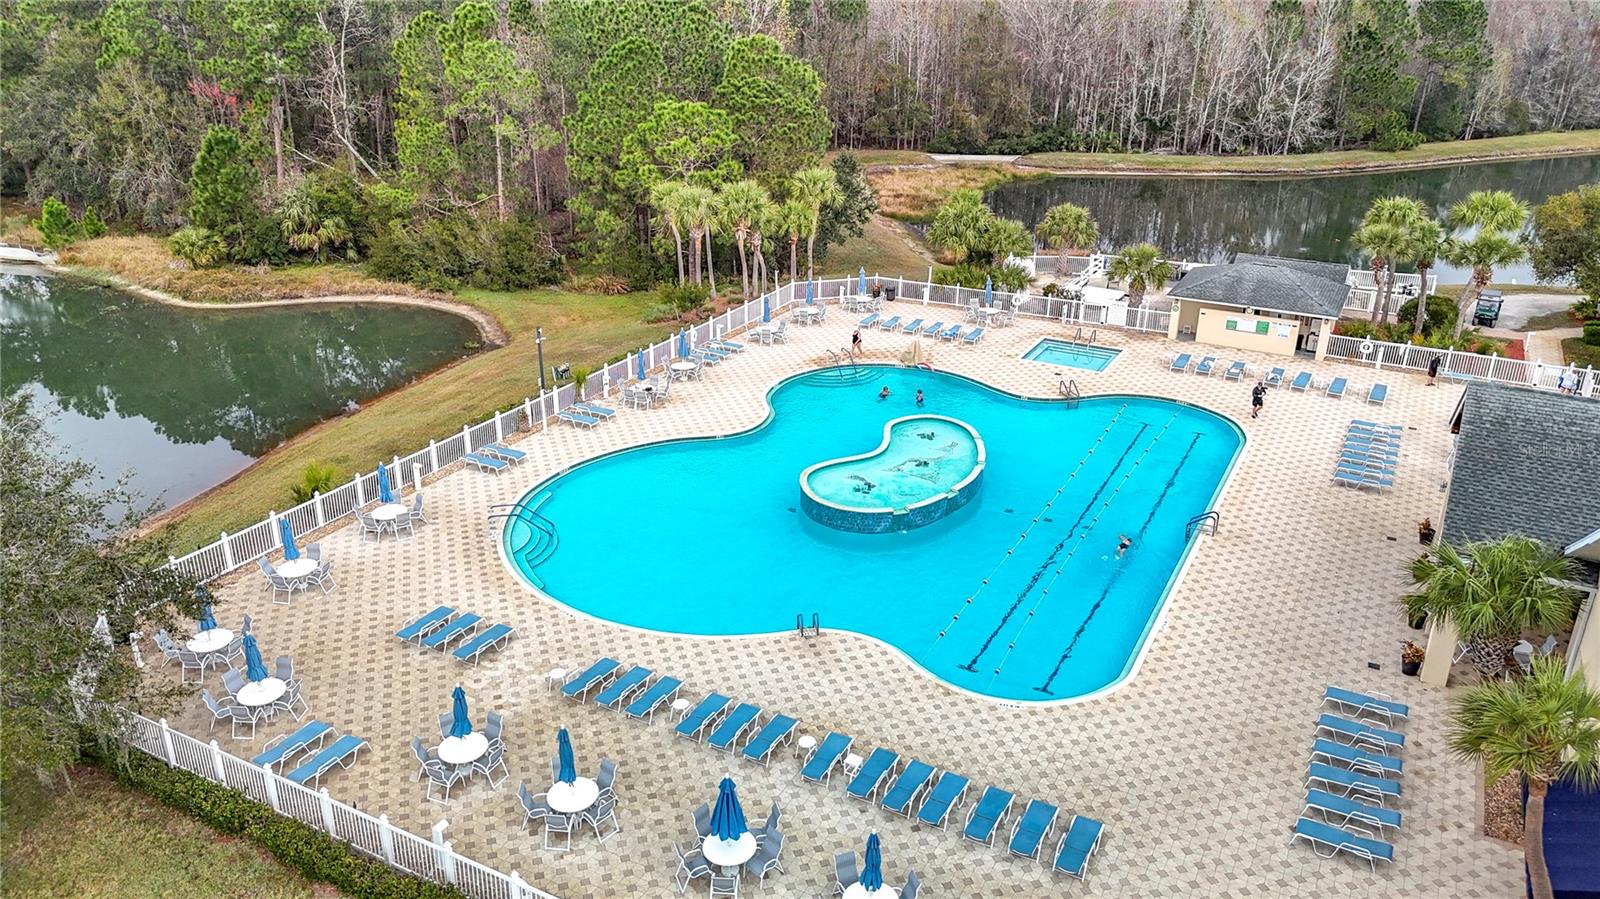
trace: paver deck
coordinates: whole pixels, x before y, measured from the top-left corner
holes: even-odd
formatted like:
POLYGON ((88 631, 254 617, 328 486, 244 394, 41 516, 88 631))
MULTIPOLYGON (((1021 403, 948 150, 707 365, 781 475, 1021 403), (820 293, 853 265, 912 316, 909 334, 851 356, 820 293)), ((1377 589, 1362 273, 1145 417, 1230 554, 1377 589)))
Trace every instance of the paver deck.
MULTIPOLYGON (((545 477, 601 452, 665 438, 735 432, 765 418, 765 394, 780 378, 827 362, 827 350, 847 346, 855 317, 831 309, 827 325, 789 329, 790 344, 751 348, 707 373, 705 382, 676 384, 667 408, 622 412, 593 431, 558 426, 515 442, 530 458, 504 476, 454 470, 427 485, 429 521, 409 543, 363 543, 352 525, 319 538, 341 586, 326 598, 314 591, 289 606, 273 606, 252 569, 215 588, 217 615, 227 625, 251 613, 264 655, 292 654, 315 716, 369 739, 369 756, 324 781, 333 794, 423 835, 442 818, 457 849, 566 899, 672 895, 673 841, 691 842, 690 808, 714 799, 718 777, 732 769, 751 820, 781 804, 785 873, 769 875, 763 893, 774 897, 830 895, 834 852, 861 848, 870 829, 880 831, 889 883, 916 868, 927 896, 1146 895, 1181 896, 1508 896, 1520 892, 1520 854, 1476 834, 1475 770, 1446 751, 1447 694, 1398 675, 1398 640, 1411 636, 1397 607, 1418 519, 1438 513, 1449 445, 1447 420, 1461 389, 1397 372, 1214 351, 1252 364, 1391 385, 1388 408, 1367 407, 1358 388, 1342 400, 1273 389, 1260 420, 1249 420, 1250 379, 1242 383, 1169 372, 1163 358, 1202 346, 1101 330, 1124 353, 1103 373, 1054 368, 1019 358, 1042 335, 1062 336, 1062 326, 1034 320, 990 332, 976 348, 926 343, 935 365, 1017 393, 1055 397, 1059 379, 1071 377, 1085 394, 1128 392, 1182 399, 1234 417, 1249 438, 1220 506, 1223 527, 1197 550, 1137 676, 1103 698, 1066 706, 1016 708, 949 690, 888 648, 848 633, 703 639, 639 631, 575 614, 537 594, 504 565, 484 520, 489 504, 511 501, 545 477), (852 733, 860 755, 879 744, 973 779, 1050 802, 1107 823, 1087 884, 1053 876, 1044 868, 846 799, 840 777, 827 788, 801 782, 790 747, 766 770, 671 736, 670 713, 649 725, 547 692, 544 674, 557 665, 572 671, 603 654, 682 678, 690 699, 714 690, 799 718, 801 734, 852 733), (1411 706, 1397 863, 1379 871, 1289 845, 1323 686, 1386 690, 1411 706), (521 829, 515 782, 545 790, 557 726, 570 727, 580 770, 592 774, 602 753, 619 762, 620 834, 601 845, 582 835, 571 853, 547 852, 521 829), (496 792, 477 779, 444 807, 426 801, 407 741, 416 734, 431 744, 454 682, 465 684, 477 722, 490 707, 503 712, 511 778, 496 792), (443 602, 516 627, 517 640, 473 669, 392 638, 401 623, 443 602), (1380 496, 1330 483, 1336 448, 1352 417, 1406 423, 1397 488, 1380 496)), ((911 337, 863 331, 867 361, 893 362, 911 337)), ((224 747, 246 757, 295 723, 286 718, 224 747)), ((175 724, 205 733, 199 698, 175 724)), ((719 540, 714 533, 672 539, 719 540)))

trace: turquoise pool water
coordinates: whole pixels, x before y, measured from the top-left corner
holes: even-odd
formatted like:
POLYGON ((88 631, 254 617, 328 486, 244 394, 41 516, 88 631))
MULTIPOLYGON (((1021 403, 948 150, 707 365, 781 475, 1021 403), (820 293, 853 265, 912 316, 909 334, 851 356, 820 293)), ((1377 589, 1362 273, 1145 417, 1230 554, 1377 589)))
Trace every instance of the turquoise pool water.
POLYGON ((1073 403, 1021 399, 951 374, 883 367, 854 380, 829 369, 787 379, 768 396, 773 412, 762 427, 727 438, 668 442, 618 453, 581 465, 530 491, 526 498, 557 538, 554 543, 517 519, 502 532, 507 558, 547 594, 581 612, 627 625, 687 635, 741 635, 791 630, 797 614, 818 613, 824 628, 852 630, 885 641, 936 676, 960 688, 1013 701, 1049 701, 1081 696, 1116 683, 1130 670, 1188 548, 1184 524, 1211 506, 1244 441, 1239 429, 1221 416, 1172 401, 1136 396, 1095 397, 1073 403), (982 435, 987 455, 983 489, 951 516, 914 531, 880 534, 848 534, 823 526, 799 512, 796 477, 818 461, 861 453, 880 444, 886 421, 919 412, 947 416, 967 423, 982 435), (1126 534, 1133 546, 1118 559, 1119 536, 1126 534), (913 405, 917 389, 925 391, 925 407, 913 405), (876 399, 886 385, 892 399, 876 399))
POLYGON ((978 439, 961 424, 937 418, 919 417, 892 424, 884 444, 858 458, 827 462, 801 477, 817 498, 839 506, 879 510, 903 508, 948 492, 973 471, 978 462, 978 439))
POLYGON ((1023 359, 1049 364, 1101 372, 1120 354, 1120 350, 1049 338, 1040 341, 1024 355, 1023 359))

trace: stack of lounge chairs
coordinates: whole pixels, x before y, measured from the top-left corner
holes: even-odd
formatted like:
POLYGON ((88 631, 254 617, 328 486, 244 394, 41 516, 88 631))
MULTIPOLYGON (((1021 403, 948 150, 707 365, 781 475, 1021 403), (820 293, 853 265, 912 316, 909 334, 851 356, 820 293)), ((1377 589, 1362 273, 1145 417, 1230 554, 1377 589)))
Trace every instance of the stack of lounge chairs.
POLYGON ((616 413, 614 409, 587 402, 575 402, 565 409, 557 413, 557 419, 576 427, 590 429, 614 417, 616 413))
POLYGON ((503 647, 515 634, 514 627, 504 624, 495 624, 485 627, 486 622, 476 613, 460 612, 449 606, 440 605, 407 623, 395 635, 402 641, 442 652, 448 651, 459 661, 476 665, 484 652, 503 647))
POLYGON ((1333 480, 1342 486, 1367 487, 1381 491, 1393 486, 1395 470, 1399 454, 1398 449, 1403 431, 1403 426, 1355 420, 1349 424, 1336 464, 1333 480))
POLYGON ((480 470, 498 474, 515 464, 522 462, 526 457, 527 453, 509 447, 499 442, 488 444, 462 456, 462 460, 473 464, 480 470))
POLYGON ((1375 872, 1377 861, 1394 862, 1392 836, 1400 831, 1401 814, 1393 808, 1400 800, 1403 763, 1396 755, 1405 745, 1405 735, 1395 730, 1396 722, 1406 719, 1409 707, 1382 694, 1328 686, 1323 699, 1324 710, 1317 722, 1315 739, 1308 762, 1305 802, 1291 842, 1307 841, 1321 857, 1331 858, 1342 853, 1367 861, 1375 872))
POLYGON ((319 785, 320 777, 337 765, 345 769, 353 765, 360 749, 367 747, 365 740, 350 734, 337 736, 331 726, 319 720, 312 720, 291 733, 279 737, 269 742, 262 753, 251 759, 254 764, 278 771, 285 778, 299 785, 315 787, 319 785))

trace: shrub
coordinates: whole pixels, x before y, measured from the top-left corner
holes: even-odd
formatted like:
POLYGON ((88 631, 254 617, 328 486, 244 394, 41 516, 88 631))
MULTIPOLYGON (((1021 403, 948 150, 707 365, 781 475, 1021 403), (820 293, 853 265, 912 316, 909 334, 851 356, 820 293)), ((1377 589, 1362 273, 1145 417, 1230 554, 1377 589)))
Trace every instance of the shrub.
POLYGON ((92 205, 85 208, 78 226, 81 233, 85 238, 92 239, 103 236, 107 231, 107 226, 92 205))
POLYGON ((936 284, 980 289, 985 285, 985 267, 969 263, 960 263, 956 265, 941 267, 935 270, 933 281, 936 284))
POLYGON ((1339 335, 1359 339, 1364 339, 1372 337, 1375 329, 1371 322, 1363 320, 1339 320, 1334 331, 1339 335))
POLYGON ((203 227, 192 225, 183 228, 168 237, 168 248, 172 254, 188 262, 192 267, 201 268, 218 264, 226 257, 227 248, 221 236, 203 227))
MULTIPOLYGON (((1453 332, 1455 322, 1459 313, 1455 300, 1432 293, 1427 299, 1423 333, 1453 332)), ((1413 297, 1401 305, 1397 314, 1397 324, 1405 329, 1407 336, 1402 342, 1409 341, 1409 333, 1416 314, 1417 300, 1413 297)))
POLYGON ((1600 319, 1593 319, 1584 322, 1582 339, 1584 343, 1596 346, 1600 346, 1600 319))
POLYGON ((379 899, 463 899, 463 894, 449 886, 419 880, 400 873, 381 862, 365 858, 325 834, 294 819, 281 816, 243 794, 158 761, 136 750, 120 762, 104 762, 116 779, 124 785, 144 791, 167 806, 186 813, 225 834, 246 837, 262 847, 283 864, 314 880, 329 883, 346 893, 379 899))
POLYGON ((66 205, 53 195, 44 201, 39 218, 35 219, 32 224, 40 233, 46 246, 52 249, 63 249, 71 245, 78 237, 78 224, 74 222, 66 205))
POLYGON ((1014 263, 1008 263, 992 268, 990 273, 993 278, 994 288, 997 291, 1003 288, 1010 293, 1025 289, 1031 281, 1029 274, 1022 266, 1014 263))
POLYGON ((709 292, 706 287, 689 284, 666 287, 661 292, 663 303, 681 317, 697 311, 709 301, 709 292))
POLYGON ((409 283, 428 289, 447 291, 463 285, 494 290, 512 290, 559 282, 565 265, 545 232, 527 221, 482 222, 470 216, 456 215, 427 220, 416 226, 408 225, 391 228, 372 243, 367 271, 377 277, 409 283))
POLYGON ((1571 313, 1574 318, 1580 321, 1586 321, 1594 319, 1600 319, 1600 298, 1586 296, 1574 302, 1571 307, 1571 313))
POLYGON ((316 493, 327 493, 339 479, 339 473, 333 466, 313 460, 303 469, 299 482, 291 485, 291 492, 296 503, 308 502, 316 493))

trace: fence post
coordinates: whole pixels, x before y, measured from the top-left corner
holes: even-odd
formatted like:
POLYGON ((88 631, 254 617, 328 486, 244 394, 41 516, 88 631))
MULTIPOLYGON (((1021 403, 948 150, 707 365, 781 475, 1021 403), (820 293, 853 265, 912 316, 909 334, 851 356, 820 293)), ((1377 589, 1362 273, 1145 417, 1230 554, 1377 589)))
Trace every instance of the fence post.
POLYGON ((356 498, 355 508, 359 509, 366 502, 361 480, 361 473, 357 472, 353 479, 356 498))
POLYGON ((272 535, 273 543, 272 545, 279 548, 283 548, 281 529, 279 525, 279 514, 274 510, 269 510, 268 520, 270 524, 270 528, 272 535))
POLYGON ((455 873, 453 859, 453 849, 450 842, 444 839, 444 831, 449 825, 448 819, 442 819, 432 827, 432 838, 435 846, 439 865, 447 883, 455 883, 455 873))
POLYGON ((529 429, 532 430, 534 424, 531 398, 525 397, 524 404, 524 417, 529 429))
POLYGON ((422 489, 424 473, 420 462, 413 462, 413 478, 414 490, 420 493, 422 489))
POLYGON ((218 783, 224 786, 228 786, 225 770, 223 766, 222 755, 219 744, 214 738, 209 745, 218 783))
POLYGON ((327 788, 323 787, 318 790, 318 797, 325 830, 329 836, 338 839, 331 801, 327 788))
POLYGON ((282 814, 275 780, 276 776, 269 766, 263 765, 262 770, 266 796, 269 806, 274 812, 282 814))
POLYGON ((439 467, 437 448, 437 444, 436 440, 430 439, 428 447, 430 466, 430 471, 437 471, 439 467))
POLYGON ((158 722, 160 726, 163 745, 166 755, 166 759, 170 767, 176 767, 176 757, 170 729, 166 719, 163 716, 158 722))
POLYGON ((380 814, 378 818, 380 848, 384 861, 391 866, 395 866, 395 859, 393 829, 386 814, 380 814))
POLYGON ((515 869, 510 872, 510 881, 512 893, 512 899, 523 899, 523 897, 529 890, 528 886, 515 869))
POLYGON ((464 425, 462 430, 463 444, 463 454, 472 453, 472 448, 470 442, 470 435, 471 425, 464 425))
POLYGON ((1488 367, 1487 376, 1488 380, 1494 380, 1496 379, 1495 375, 1500 357, 1497 355, 1492 355, 1490 358, 1490 362, 1488 367))
POLYGON ((500 413, 496 412, 493 417, 495 428, 495 439, 497 443, 504 439, 503 426, 500 413))
POLYGON ((222 549, 225 570, 231 570, 235 565, 229 540, 229 534, 225 531, 220 531, 220 541, 222 549))
POLYGON ((313 493, 313 505, 317 527, 322 527, 325 523, 325 514, 320 490, 313 493))

